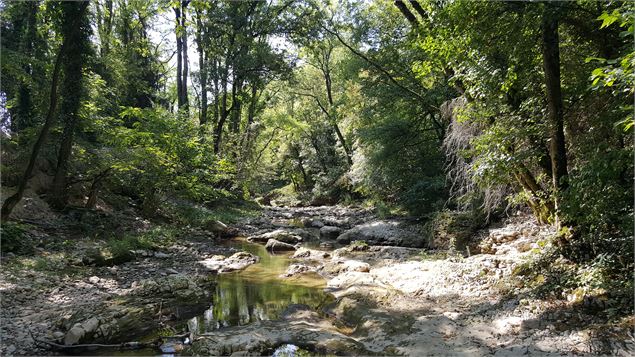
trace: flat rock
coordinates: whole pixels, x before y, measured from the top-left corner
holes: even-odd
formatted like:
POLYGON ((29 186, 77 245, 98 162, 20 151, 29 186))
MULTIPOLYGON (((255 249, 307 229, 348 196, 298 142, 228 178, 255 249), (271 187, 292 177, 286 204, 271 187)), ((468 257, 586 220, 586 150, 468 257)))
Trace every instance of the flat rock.
POLYGON ((293 259, 304 259, 321 260, 326 259, 331 257, 331 254, 329 252, 301 247, 301 248, 297 249, 295 253, 290 257, 293 259))
POLYGON ((300 274, 312 272, 316 271, 316 268, 311 267, 303 264, 292 264, 287 268, 286 272, 280 275, 281 278, 287 278, 295 276, 300 274))
POLYGON ((416 231, 416 227, 410 226, 400 221, 392 220, 380 220, 357 226, 343 233, 337 237, 338 243, 347 244, 353 241, 363 241, 369 244, 397 246, 422 247, 425 242, 423 236, 416 231))
POLYGON ((257 263, 259 261, 259 257, 246 252, 238 252, 227 258, 221 255, 217 255, 198 262, 202 265, 209 269, 218 273, 225 273, 243 269, 250 265, 257 263))
POLYGON ((287 251, 296 250, 296 248, 294 245, 282 242, 275 239, 270 239, 266 242, 265 248, 271 251, 287 251))
POLYGON ((370 271, 370 265, 364 262, 353 260, 333 260, 324 264, 324 272, 331 274, 339 274, 345 272, 361 272, 366 273, 370 271))
POLYGON ((295 244, 303 240, 301 236, 289 232, 288 230, 279 229, 274 231, 258 235, 252 236, 246 239, 251 242, 262 243, 267 243, 271 239, 281 242, 291 244, 295 244))

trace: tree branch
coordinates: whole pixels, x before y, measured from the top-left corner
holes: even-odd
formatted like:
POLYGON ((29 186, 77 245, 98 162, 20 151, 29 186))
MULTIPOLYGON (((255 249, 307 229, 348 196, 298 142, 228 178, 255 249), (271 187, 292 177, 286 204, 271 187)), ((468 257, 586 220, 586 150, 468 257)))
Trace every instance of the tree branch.
POLYGON ((421 100, 426 107, 435 111, 440 109, 428 103, 426 98, 420 94, 410 88, 405 86, 395 79, 388 71, 365 55, 359 51, 354 48, 349 44, 341 37, 339 33, 326 27, 322 25, 321 27, 327 32, 335 36, 341 44, 351 51, 351 52, 364 60, 377 69, 387 77, 393 84, 409 93, 417 99, 421 100))

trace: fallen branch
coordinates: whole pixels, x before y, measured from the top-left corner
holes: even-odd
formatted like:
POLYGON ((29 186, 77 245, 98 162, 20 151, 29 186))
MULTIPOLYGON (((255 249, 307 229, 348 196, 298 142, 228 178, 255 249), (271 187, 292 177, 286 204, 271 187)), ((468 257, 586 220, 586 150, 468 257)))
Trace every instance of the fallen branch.
POLYGON ((35 337, 30 333, 32 338, 36 344, 44 344, 54 348, 64 350, 80 348, 102 348, 135 349, 139 349, 144 348, 151 347, 155 348, 159 346, 161 340, 156 340, 152 342, 147 343, 143 342, 136 342, 136 341, 117 344, 82 344, 66 345, 47 340, 39 339, 35 337))

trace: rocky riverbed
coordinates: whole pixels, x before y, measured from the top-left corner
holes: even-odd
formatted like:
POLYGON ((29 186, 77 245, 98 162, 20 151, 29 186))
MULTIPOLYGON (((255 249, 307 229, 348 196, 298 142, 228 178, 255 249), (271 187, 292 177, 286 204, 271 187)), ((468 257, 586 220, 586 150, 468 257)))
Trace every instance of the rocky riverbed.
POLYGON ((58 266, 29 265, 19 256, 3 257, 3 270, 0 278, 2 331, 1 355, 55 354, 55 349, 41 341, 63 344, 127 342, 150 335, 179 335, 184 343, 181 353, 202 355, 273 354, 276 348, 289 343, 318 354, 439 355, 539 355, 586 354, 631 355, 634 344, 627 326, 605 328, 600 319, 559 299, 539 300, 514 292, 510 277, 516 267, 531 255, 552 232, 525 216, 514 218, 498 228, 482 231, 481 254, 462 256, 426 250, 428 243, 419 225, 407 219, 378 219, 369 210, 336 206, 297 208, 267 207, 258 218, 247 219, 233 227, 236 233, 252 243, 231 243, 206 230, 194 230, 160 251, 136 250, 134 260, 108 266, 86 265, 82 258, 85 248, 72 252, 47 250, 47 254, 59 254, 61 259, 46 259, 58 266), (179 330, 188 321, 214 321, 214 328, 179 330), (276 294, 275 307, 264 309, 273 300, 269 292, 275 284, 296 286, 276 294), (254 244, 280 255, 253 250, 254 244), (228 292, 237 292, 230 299, 228 292))

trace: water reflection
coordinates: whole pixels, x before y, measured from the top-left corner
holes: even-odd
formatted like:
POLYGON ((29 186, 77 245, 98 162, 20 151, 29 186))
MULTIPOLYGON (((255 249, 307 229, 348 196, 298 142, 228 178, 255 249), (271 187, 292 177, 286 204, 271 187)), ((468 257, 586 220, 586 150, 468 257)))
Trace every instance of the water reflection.
POLYGON ((202 315, 189 320, 188 325, 191 331, 205 332, 229 326, 244 325, 258 321, 276 319, 280 317, 280 313, 291 304, 304 304, 316 308, 333 298, 323 291, 325 281, 318 276, 304 276, 293 279, 280 279, 279 275, 285 272, 290 261, 289 254, 281 255, 274 255, 266 251, 262 245, 254 244, 241 240, 231 242, 232 247, 260 256, 260 262, 240 272, 218 276, 211 306, 202 315))

